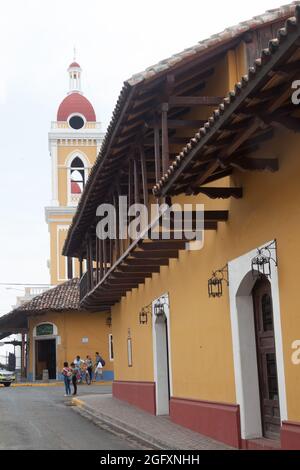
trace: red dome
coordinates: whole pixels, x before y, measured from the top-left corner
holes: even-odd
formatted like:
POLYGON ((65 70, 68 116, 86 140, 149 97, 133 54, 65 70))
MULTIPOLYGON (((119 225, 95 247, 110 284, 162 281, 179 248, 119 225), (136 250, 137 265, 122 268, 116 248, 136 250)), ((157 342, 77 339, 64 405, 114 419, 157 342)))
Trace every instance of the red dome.
POLYGON ((80 65, 76 62, 72 62, 69 66, 69 68, 76 67, 80 68, 80 65))
POLYGON ((96 121, 96 117, 94 109, 92 105, 89 100, 79 93, 73 92, 66 97, 61 103, 58 109, 57 116, 57 121, 67 121, 69 116, 72 114, 78 113, 83 115, 87 121, 96 121))

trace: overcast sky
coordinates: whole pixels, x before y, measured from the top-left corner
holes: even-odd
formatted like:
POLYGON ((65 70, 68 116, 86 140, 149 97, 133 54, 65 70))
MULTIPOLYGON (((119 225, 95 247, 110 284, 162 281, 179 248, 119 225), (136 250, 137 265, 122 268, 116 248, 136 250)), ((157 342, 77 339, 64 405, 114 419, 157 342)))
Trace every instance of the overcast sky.
MULTIPOLYGON (((106 128, 123 81, 146 67, 230 26, 282 4, 284 0, 220 1, 206 2, 198 0, 110 0, 106 2, 98 0, 10 0, 0 4, 0 156, 1 160, 0 209, 1 220, 0 241, 0 283, 49 283, 49 273, 46 265, 49 255, 49 237, 44 215, 44 207, 50 203, 50 163, 47 136, 51 120, 55 120, 57 108, 67 91, 68 81, 66 69, 73 58, 73 46, 77 48, 77 59, 83 69, 83 91, 94 105, 98 119, 106 128)), ((21 292, 0 287, 0 315, 7 312, 21 292)))

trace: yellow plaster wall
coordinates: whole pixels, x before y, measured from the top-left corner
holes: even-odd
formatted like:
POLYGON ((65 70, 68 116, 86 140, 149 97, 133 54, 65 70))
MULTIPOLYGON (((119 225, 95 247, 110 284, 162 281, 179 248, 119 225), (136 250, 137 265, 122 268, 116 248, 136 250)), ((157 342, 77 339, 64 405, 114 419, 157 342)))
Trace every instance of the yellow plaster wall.
MULTIPOLYGON (((66 261, 65 257, 61 255, 65 239, 67 234, 67 230, 62 230, 58 229, 58 226, 66 226, 71 224, 72 219, 70 216, 64 215, 61 222, 53 222, 49 224, 50 226, 50 281, 53 286, 66 280, 67 280, 66 261), (70 222, 65 222, 67 218, 70 222)), ((75 270, 73 274, 73 278, 79 276, 79 264, 78 260, 75 260, 74 265, 75 270)), ((60 217, 57 217, 58 220, 60 217)))
POLYGON ((192 198, 200 202, 207 202, 205 208, 218 209, 228 206, 230 214, 228 223, 219 223, 218 232, 206 232, 204 249, 196 252, 180 252, 179 260, 171 260, 169 267, 161 267, 161 274, 156 274, 143 285, 136 289, 112 309, 115 344, 115 380, 154 380, 153 373, 152 332, 151 324, 139 326, 138 316, 140 309, 165 292, 170 292, 170 322, 173 388, 174 396, 213 401, 236 403, 228 290, 221 299, 209 299, 207 293, 207 281, 213 270, 222 267, 228 262, 275 238, 278 243, 280 301, 288 411, 289 420, 300 421, 299 393, 300 389, 300 365, 291 364, 292 342, 300 338, 300 314, 299 279, 300 187, 299 183, 300 165, 298 153, 300 139, 298 134, 277 131, 276 137, 263 146, 256 155, 278 157, 280 162, 280 171, 276 173, 262 172, 235 172, 232 181, 232 185, 241 185, 244 189, 244 198, 225 201, 211 200, 204 197, 192 198), (128 368, 126 344, 129 327, 133 344, 133 367, 128 368))
POLYGON ((75 359, 76 355, 80 355, 83 360, 89 353, 94 361, 96 351, 99 352, 106 362, 104 370, 113 370, 113 361, 109 361, 109 344, 108 337, 112 332, 110 327, 106 325, 106 319, 108 314, 104 313, 64 311, 66 312, 50 312, 44 315, 29 318, 30 353, 29 354, 29 372, 33 373, 33 328, 40 323, 47 322, 54 323, 58 329, 58 335, 61 339, 61 344, 57 346, 57 361, 58 373, 63 367, 63 361, 71 362, 75 359), (88 344, 81 343, 84 336, 89 338, 88 344))
MULTIPOLYGON (((151 280, 147 279, 145 285, 133 290, 122 302, 113 308, 113 326, 115 338, 115 347, 117 360, 115 364, 117 380, 146 380, 153 381, 152 339, 151 326, 139 326, 138 315, 140 309, 165 292, 169 292, 171 305, 172 324, 170 325, 172 341, 173 385, 174 396, 235 402, 235 390, 233 380, 233 362, 231 346, 231 331, 228 318, 224 313, 227 307, 226 299, 220 299, 219 303, 213 306, 207 302, 207 280, 212 269, 220 262, 213 250, 216 234, 205 232, 205 252, 181 252, 178 260, 171 260, 169 267, 161 267, 161 274, 154 274, 151 280), (126 336, 129 327, 131 331, 133 352, 133 367, 129 368, 127 364, 127 347, 126 336), (207 308, 215 308, 215 315, 207 314, 207 308), (195 292, 204 299, 204 303, 200 302, 195 292), (211 266, 206 270, 202 270, 205 264, 211 266), (209 372, 215 370, 213 377, 209 372)), ((236 50, 228 51, 214 66, 214 74, 207 80, 206 85, 200 93, 204 96, 225 96, 246 70, 244 42, 236 50)), ((229 201, 215 201, 202 196, 190 198, 179 196, 173 199, 173 202, 205 203, 206 209, 227 209, 229 201)), ((215 107, 194 107, 184 116, 188 119, 205 119, 212 114, 215 107)), ((218 186, 226 186, 230 184, 229 178, 218 181, 218 186)), ((186 136, 185 130, 178 130, 176 136, 186 136)), ((180 151, 182 147, 173 145, 171 149, 180 151)), ((221 266, 226 263, 226 257, 222 256, 221 266)))
MULTIPOLYGON (((61 255, 63 246, 67 232, 65 231, 61 231, 57 232, 57 225, 70 225, 72 221, 72 217, 69 213, 62 214, 60 213, 54 216, 57 221, 49 223, 50 241, 50 280, 51 284, 55 285, 66 280, 67 279, 66 264, 66 258, 61 255)), ((97 154, 97 150, 96 143, 90 141, 90 145, 77 145, 74 139, 74 145, 61 145, 63 144, 58 145, 57 161, 58 169, 58 193, 59 205, 63 207, 68 207, 68 184, 69 172, 67 164, 67 161, 71 154, 77 151, 82 154, 83 154, 89 165, 91 167, 95 161, 97 154)), ((78 260, 75 259, 73 277, 79 276, 79 265, 78 260)))
MULTIPOLYGON (((235 49, 230 50, 221 57, 212 67, 214 69, 214 73, 206 81, 205 87, 200 91, 200 96, 208 96, 223 97, 227 95, 230 90, 233 90, 235 85, 247 71, 245 42, 241 42, 235 49)), ((185 119, 192 119, 207 120, 213 113, 217 106, 200 106, 196 107, 192 107, 184 116, 185 119)), ((190 138, 196 131, 191 129, 191 133, 187 136, 186 129, 180 129, 176 131, 176 136, 186 137, 188 143, 190 138)), ((182 145, 174 144, 170 144, 170 151, 179 153, 182 149, 182 145)))

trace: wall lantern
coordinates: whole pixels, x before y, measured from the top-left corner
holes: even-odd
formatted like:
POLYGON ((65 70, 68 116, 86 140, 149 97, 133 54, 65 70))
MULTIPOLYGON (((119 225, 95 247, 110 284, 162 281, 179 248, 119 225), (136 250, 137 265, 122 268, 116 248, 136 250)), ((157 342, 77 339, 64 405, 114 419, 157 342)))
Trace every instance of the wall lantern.
POLYGON ((274 262, 275 266, 278 266, 277 259, 277 244, 275 239, 274 241, 262 248, 257 249, 257 254, 251 261, 251 265, 252 275, 254 279, 261 277, 267 277, 271 278, 271 262, 274 262))
POLYGON ((209 297, 221 297, 223 294, 223 282, 225 282, 227 286, 229 286, 228 273, 228 267, 227 265, 222 268, 213 272, 211 277, 208 281, 208 293, 209 297))
POLYGON ((165 306, 169 307, 169 298, 168 294, 164 294, 166 295, 163 295, 155 302, 154 307, 154 313, 156 317, 161 317, 165 315, 166 314, 165 310, 165 306))
POLYGON ((161 317, 161 316, 165 315, 165 305, 169 306, 168 299, 168 295, 164 295, 159 298, 155 303, 152 302, 148 305, 142 308, 140 312, 139 313, 139 321, 140 325, 144 325, 148 323, 148 319, 152 314, 152 305, 153 307, 154 315, 157 317, 161 317))
POLYGON ((106 321, 106 325, 109 327, 111 327, 112 323, 112 318, 110 314, 108 317, 107 315, 106 321))
MULTIPOLYGON (((143 307, 139 314, 139 322, 142 326, 143 325, 148 323, 148 314, 150 313, 149 308, 149 306, 145 306, 147 307, 143 307)), ((151 308, 151 303, 150 306, 151 308)))
POLYGON ((165 313, 164 303, 162 303, 160 299, 155 303, 154 308, 154 313, 156 317, 159 317, 164 315, 165 313))

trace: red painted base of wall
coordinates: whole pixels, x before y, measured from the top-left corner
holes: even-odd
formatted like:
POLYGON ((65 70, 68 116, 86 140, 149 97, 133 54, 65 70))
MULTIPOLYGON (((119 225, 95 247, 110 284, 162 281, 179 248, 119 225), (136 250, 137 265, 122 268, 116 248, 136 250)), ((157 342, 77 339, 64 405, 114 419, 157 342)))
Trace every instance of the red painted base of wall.
POLYGON ((114 381, 112 389, 113 396, 118 399, 125 401, 154 415, 156 414, 156 406, 155 387, 155 383, 151 382, 137 382, 114 381))
POLYGON ((210 437, 233 447, 241 448, 240 418, 238 405, 225 404, 176 398, 172 398, 170 402, 170 415, 173 422, 186 427, 194 431, 210 437))
POLYGON ((282 421, 281 434, 281 448, 284 450, 300 450, 300 423, 284 421, 283 423, 282 421))
MULTIPOLYGON (((239 406, 235 405, 212 402, 176 398, 172 398, 170 402, 170 416, 173 422, 180 425, 236 448, 252 450, 300 450, 300 423, 290 422, 283 422, 281 429, 281 442, 274 442, 269 440, 261 439, 250 440, 246 441, 241 439, 239 406)), ((113 396, 118 399, 125 401, 145 411, 155 415, 156 411, 155 382, 137 382, 113 381, 113 396)))
POLYGON ((271 440, 266 438, 255 438, 257 439, 246 440, 242 439, 242 449, 245 450, 258 450, 263 451, 261 450, 270 451, 281 450, 281 448, 280 441, 271 440))

